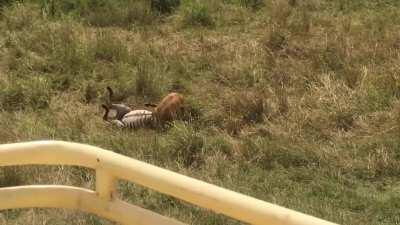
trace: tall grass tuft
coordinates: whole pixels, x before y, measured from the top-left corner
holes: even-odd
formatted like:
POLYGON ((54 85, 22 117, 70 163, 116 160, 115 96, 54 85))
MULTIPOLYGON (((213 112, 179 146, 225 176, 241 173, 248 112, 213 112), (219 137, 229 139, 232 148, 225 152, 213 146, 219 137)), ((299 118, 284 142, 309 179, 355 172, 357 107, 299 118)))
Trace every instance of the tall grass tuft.
POLYGON ((23 81, 19 79, 12 79, 10 84, 1 84, 0 82, 0 87, 2 91, 0 95, 0 107, 4 110, 8 111, 27 110, 37 110, 44 109, 48 108, 52 92, 51 88, 49 88, 49 84, 47 80, 40 77, 36 77, 32 78, 27 78, 23 81))
POLYGON ((18 170, 20 169, 17 167, 11 166, 13 167, 6 167, 0 168, 0 187, 5 187, 16 186, 21 185, 22 181, 18 170))
POLYGON ((16 2, 16 3, 11 5, 8 9, 3 12, 2 13, 2 18, 4 21, 6 25, 9 30, 18 30, 29 29, 33 27, 40 17, 39 8, 37 5, 31 4, 23 4, 16 2))
POLYGON ((211 14, 209 7, 205 4, 204 4, 196 2, 191 4, 190 4, 188 8, 185 10, 185 14, 183 20, 184 25, 187 26, 198 26, 207 27, 211 28, 215 26, 215 22, 211 14))
POLYGON ((82 20, 91 25, 102 27, 117 26, 126 28, 130 28, 133 24, 142 25, 151 24, 155 18, 151 10, 149 1, 141 0, 132 0, 124 1, 126 0, 106 1, 102 0, 98 1, 93 0, 85 1, 75 1, 73 0, 67 1, 41 0, 42 11, 52 18, 63 18, 65 15, 82 20))
POLYGON ((91 44, 91 50, 96 60, 112 62, 129 62, 129 55, 128 48, 124 42, 114 35, 109 31, 101 31, 96 34, 96 38, 91 44))
POLYGON ((151 8, 156 11, 162 14, 172 13, 175 9, 179 7, 181 3, 181 0, 151 0, 151 8))
MULTIPOLYGON (((14 1, 0 0, 0 144, 42 139, 55 139, 92 144, 187 175, 340 224, 366 225, 398 223, 398 196, 400 133, 399 30, 400 20, 399 1, 347 0, 275 0, 271 1, 251 0, 181 0, 178 6, 176 0, 34 0, 14 1), (136 109, 143 109, 146 103, 157 103, 169 92, 180 92, 185 100, 183 118, 161 129, 120 130, 108 126, 102 119, 103 111, 99 105, 108 99, 106 86, 112 87, 115 93, 113 102, 122 102, 136 109)), ((133 200, 139 205, 190 224, 241 224, 236 221, 179 202, 131 184, 121 188, 119 194, 125 199, 133 200)), ((80 168, 56 167, 52 169, 29 167, 22 169, 0 168, 0 186, 38 183, 64 184, 93 188, 93 174, 80 168)), ((13 210, 0 212, 0 224, 63 224, 67 221, 74 224, 108 224, 108 222, 81 213, 50 210, 13 210)))
POLYGON ((240 4, 248 8, 250 8, 254 10, 258 10, 262 8, 262 7, 266 5, 265 4, 264 0, 239 0, 240 4))
POLYGON ((239 93, 233 96, 229 105, 229 110, 235 113, 239 113, 242 121, 246 123, 262 123, 267 115, 267 107, 264 99, 262 95, 257 95, 256 93, 244 92, 243 93, 239 93))
POLYGON ((142 97, 146 99, 157 99, 161 98, 161 96, 165 89, 164 77, 162 76, 163 71, 158 70, 157 63, 152 59, 146 58, 140 62, 137 66, 136 76, 135 83, 135 87, 136 95, 142 97))
POLYGON ((169 132, 168 139, 168 147, 172 154, 171 157, 186 167, 197 167, 204 163, 202 156, 205 144, 205 140, 201 133, 197 131, 192 127, 188 124, 180 122, 175 122, 173 126, 169 132))

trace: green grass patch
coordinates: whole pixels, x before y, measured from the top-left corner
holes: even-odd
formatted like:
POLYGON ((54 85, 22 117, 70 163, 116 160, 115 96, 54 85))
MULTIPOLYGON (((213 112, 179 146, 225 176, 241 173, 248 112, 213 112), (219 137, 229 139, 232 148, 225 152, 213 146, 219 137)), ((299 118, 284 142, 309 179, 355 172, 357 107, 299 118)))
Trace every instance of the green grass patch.
MULTIPOLYGON (((398 1, 376 1, 280 0, 268 1, 250 0, 182 1, 170 0, 135 1, 53 0, 28 0, 24 1, 0 1, 0 143, 52 139, 86 143, 97 146, 270 202, 342 224, 365 225, 399 223, 398 208, 400 145, 400 100, 398 8, 398 1), (101 104, 108 101, 107 85, 114 89, 113 101, 124 103, 135 109, 145 109, 145 103, 158 103, 168 92, 178 92, 184 96, 184 118, 161 129, 120 130, 103 122, 101 104)), ((242 224, 239 222, 130 183, 120 182, 117 188, 122 199, 190 224, 242 224)), ((94 188, 93 171, 72 167, 27 166, 0 168, 0 186, 31 184, 62 184, 94 188)), ((77 212, 51 209, 1 211, 0 218, 6 225, 27 224, 113 224, 95 216, 77 212)))

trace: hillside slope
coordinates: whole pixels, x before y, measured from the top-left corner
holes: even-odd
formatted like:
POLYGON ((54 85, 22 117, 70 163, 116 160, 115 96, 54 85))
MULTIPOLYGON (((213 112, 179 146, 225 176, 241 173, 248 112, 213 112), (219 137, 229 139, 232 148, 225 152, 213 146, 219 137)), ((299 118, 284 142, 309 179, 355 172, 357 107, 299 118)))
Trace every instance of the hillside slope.
MULTIPOLYGON (((181 5, 158 11, 145 0, 85 1, 65 0, 61 1, 29 0, 18 2, 1 0, 2 12, 0 19, 0 129, 0 143, 45 139, 54 139, 92 144, 270 202, 341 224, 364 225, 386 225, 400 223, 400 25, 400 6, 397 1, 359 0, 350 1, 308 0, 227 0, 181 1, 181 5), (105 86, 116 89, 118 100, 140 109, 145 102, 157 102, 170 91, 177 91, 185 95, 187 112, 184 121, 178 121, 165 130, 150 130, 126 131, 107 126, 101 119, 103 111, 100 106, 106 99, 105 86)), ((236 221, 203 210, 132 184, 121 182, 119 188, 122 199, 192 224, 241 224, 236 221)), ((87 187, 94 186, 93 171, 81 168, 59 167, 12 167, 0 169, 0 186, 27 184, 66 184, 87 187)), ((112 224, 94 216, 63 210, 28 209, 0 212, 0 224, 10 225, 23 224, 112 224)))

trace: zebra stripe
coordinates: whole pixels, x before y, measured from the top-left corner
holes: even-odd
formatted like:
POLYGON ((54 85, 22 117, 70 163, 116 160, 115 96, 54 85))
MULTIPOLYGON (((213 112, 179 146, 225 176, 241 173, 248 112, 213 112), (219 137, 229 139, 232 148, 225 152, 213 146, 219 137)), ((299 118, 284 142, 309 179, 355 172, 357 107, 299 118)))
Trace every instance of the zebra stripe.
POLYGON ((137 129, 139 128, 151 126, 153 122, 153 114, 151 111, 143 110, 134 110, 124 115, 124 117, 119 121, 122 123, 120 124, 116 126, 121 126, 121 124, 124 125, 121 127, 125 128, 137 129))
POLYGON ((115 115, 114 115, 116 119, 120 120, 128 113, 132 111, 133 110, 129 107, 123 104, 111 104, 110 109, 110 117, 113 117, 112 113, 113 111, 115 115))
POLYGON ((124 128, 125 125, 119 120, 112 120, 108 123, 110 123, 118 127, 119 128, 124 128))

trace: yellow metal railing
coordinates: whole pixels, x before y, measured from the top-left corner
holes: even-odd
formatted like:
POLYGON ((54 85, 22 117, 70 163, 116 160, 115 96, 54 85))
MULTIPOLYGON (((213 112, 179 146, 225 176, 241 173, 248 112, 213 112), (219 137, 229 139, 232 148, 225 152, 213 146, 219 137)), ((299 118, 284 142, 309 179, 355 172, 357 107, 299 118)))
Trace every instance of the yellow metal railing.
POLYGON ((37 141, 33 142, 0 145, 0 166, 29 165, 68 165, 81 166, 96 169, 96 191, 81 188, 58 185, 36 185, 0 188, 0 210, 18 208, 65 208, 82 210, 127 225, 180 225, 185 224, 175 220, 127 203, 118 199, 115 193, 115 179, 122 179, 139 184, 165 194, 170 195, 196 205, 250 224, 265 225, 335 225, 329 222, 247 196, 225 189, 124 156, 97 147, 81 144, 58 141, 37 141))

